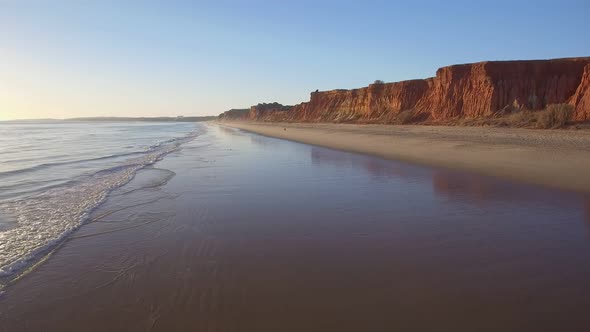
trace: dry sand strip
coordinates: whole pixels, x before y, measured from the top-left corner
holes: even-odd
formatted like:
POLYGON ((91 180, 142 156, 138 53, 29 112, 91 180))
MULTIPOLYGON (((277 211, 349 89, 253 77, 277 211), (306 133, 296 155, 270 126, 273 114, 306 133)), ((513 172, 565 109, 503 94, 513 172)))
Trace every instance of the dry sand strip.
POLYGON ((590 193, 590 130, 539 130, 508 128, 420 126, 335 124, 278 123, 240 122, 217 122, 218 124, 232 127, 264 135, 315 145, 426 165, 457 169, 560 189, 590 193))

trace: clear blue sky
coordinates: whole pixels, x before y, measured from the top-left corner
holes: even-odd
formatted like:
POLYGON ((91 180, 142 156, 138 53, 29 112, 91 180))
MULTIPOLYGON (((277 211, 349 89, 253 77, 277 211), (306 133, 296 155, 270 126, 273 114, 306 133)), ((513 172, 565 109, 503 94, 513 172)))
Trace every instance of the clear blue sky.
POLYGON ((590 55, 590 1, 343 1, 161 1, 0 1, 0 119, 107 115, 136 116, 217 114, 231 108, 247 107, 256 103, 277 101, 288 105, 308 100, 310 91, 365 86, 376 79, 395 81, 433 76, 438 66, 486 60, 552 58, 590 55))

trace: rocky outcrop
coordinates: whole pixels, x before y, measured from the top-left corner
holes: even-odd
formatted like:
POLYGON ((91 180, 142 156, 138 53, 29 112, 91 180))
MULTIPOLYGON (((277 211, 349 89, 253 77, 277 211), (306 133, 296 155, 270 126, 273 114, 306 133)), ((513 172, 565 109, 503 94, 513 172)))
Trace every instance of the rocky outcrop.
POLYGON ((578 87, 575 93, 571 98, 569 102, 574 108, 574 120, 581 121, 586 121, 590 120, 590 64, 585 66, 584 74, 578 87))
POLYGON ((340 122, 370 122, 389 123, 396 122, 401 111, 411 111, 413 121, 443 122, 453 119, 487 117, 505 113, 518 109, 540 110, 551 104, 570 103, 575 109, 574 120, 590 120, 590 57, 546 60, 522 61, 490 61, 470 64, 456 65, 440 68, 433 78, 392 83, 376 83, 364 88, 349 90, 318 91, 311 93, 310 101, 291 107, 278 107, 261 108, 259 104, 250 110, 247 119, 263 121, 340 122))

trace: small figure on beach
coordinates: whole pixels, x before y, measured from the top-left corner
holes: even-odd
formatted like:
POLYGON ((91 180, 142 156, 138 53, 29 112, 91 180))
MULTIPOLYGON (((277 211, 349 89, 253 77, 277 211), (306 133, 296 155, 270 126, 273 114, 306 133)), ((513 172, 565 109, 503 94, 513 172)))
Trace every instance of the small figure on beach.
POLYGON ((284 127, 284 131, 286 131, 286 127, 284 127))

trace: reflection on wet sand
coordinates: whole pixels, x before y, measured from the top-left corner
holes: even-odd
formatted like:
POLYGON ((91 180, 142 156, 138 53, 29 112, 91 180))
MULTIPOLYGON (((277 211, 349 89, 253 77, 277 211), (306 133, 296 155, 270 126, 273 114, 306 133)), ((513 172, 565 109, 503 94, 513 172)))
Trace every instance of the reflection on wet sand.
POLYGON ((514 183, 499 179, 463 172, 441 169, 432 169, 405 163, 385 160, 318 147, 310 147, 310 153, 312 164, 320 166, 330 166, 344 168, 362 168, 375 179, 387 177, 396 179, 405 183, 414 182, 431 183, 434 194, 443 199, 469 203, 480 207, 493 206, 494 202, 509 202, 525 208, 532 206, 545 206, 550 209, 556 206, 565 209, 578 210, 582 207, 587 231, 590 235, 590 198, 574 193, 557 191, 535 186, 530 186, 514 183))
POLYGON ((535 186, 529 186, 510 182, 503 180, 470 173, 441 169, 433 169, 405 163, 380 159, 318 147, 310 147, 310 154, 312 163, 319 166, 331 166, 351 168, 361 168, 374 177, 389 177, 404 181, 410 181, 431 182, 434 193, 442 198, 471 202, 471 203, 488 204, 493 201, 528 202, 545 202, 550 205, 559 205, 565 208, 579 206, 586 206, 588 201, 578 194, 557 191, 535 186), (555 199, 555 195, 559 195, 559 199, 555 199))
POLYGON ((565 192, 560 192, 546 189, 541 187, 521 185, 490 177, 486 177, 473 174, 439 170, 433 170, 433 187, 435 192, 440 195, 450 198, 484 202, 487 201, 502 201, 523 202, 532 201, 537 202, 541 201, 569 205, 573 202, 566 201, 569 198, 575 201, 580 201, 579 195, 565 192), (556 200, 554 196, 559 193, 560 198, 556 200))
POLYGON ((250 142, 254 144, 262 147, 266 147, 277 146, 279 143, 279 141, 275 139, 270 139, 266 137, 259 135, 251 134, 253 135, 249 135, 250 141, 250 142))
POLYGON ((300 144, 214 127, 178 152, 169 155, 153 169, 145 169, 129 184, 112 193, 106 204, 92 214, 93 221, 84 226, 47 262, 7 290, 0 300, 0 330, 12 331, 322 331, 532 331, 553 330, 576 331, 590 323, 586 310, 590 304, 590 238, 586 235, 590 202, 579 195, 546 190, 467 174, 432 169, 300 144))
POLYGON ((413 179, 423 178, 427 169, 418 166, 401 163, 350 153, 338 151, 330 149, 312 146, 310 149, 311 160, 314 165, 323 166, 327 165, 332 166, 354 168, 359 168, 364 170, 374 177, 394 177, 400 179, 413 179))

